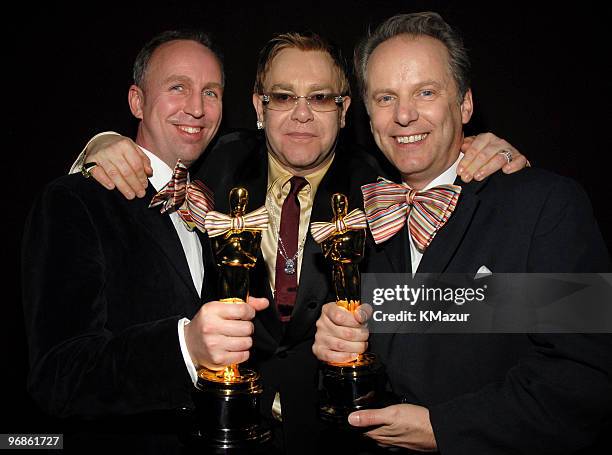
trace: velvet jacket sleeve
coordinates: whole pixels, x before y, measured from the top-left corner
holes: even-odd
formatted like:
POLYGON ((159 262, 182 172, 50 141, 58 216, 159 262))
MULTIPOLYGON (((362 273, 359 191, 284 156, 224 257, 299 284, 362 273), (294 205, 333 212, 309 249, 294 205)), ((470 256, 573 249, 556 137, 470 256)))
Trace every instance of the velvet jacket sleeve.
POLYGON ((177 331, 177 323, 183 314, 173 314, 172 309, 161 311, 149 292, 139 282, 141 274, 146 274, 148 270, 134 270, 149 261, 150 250, 138 249, 142 236, 126 227, 111 236, 113 225, 126 220, 115 219, 111 204, 105 205, 105 198, 117 197, 104 194, 92 183, 72 184, 81 176, 68 176, 48 186, 36 203, 26 224, 23 247, 23 275, 24 307, 31 365, 28 389, 38 403, 51 415, 89 417, 121 415, 180 407, 190 403, 191 382, 181 355, 177 331), (101 194, 91 198, 77 190, 85 185, 101 194), (114 254, 105 246, 109 242, 123 255, 114 254), (132 263, 130 258, 139 258, 140 262, 132 263), (117 257, 125 258, 124 263, 118 263, 117 257))

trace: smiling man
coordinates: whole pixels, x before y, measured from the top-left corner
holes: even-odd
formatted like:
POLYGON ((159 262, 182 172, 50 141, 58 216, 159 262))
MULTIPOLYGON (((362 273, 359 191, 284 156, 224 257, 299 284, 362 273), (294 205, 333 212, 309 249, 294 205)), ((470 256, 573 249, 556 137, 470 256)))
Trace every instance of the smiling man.
MULTIPOLYGON (((321 425, 318 419, 318 362, 311 349, 314 340, 315 324, 323 303, 331 299, 328 266, 323 262, 320 248, 308 234, 309 222, 332 218, 331 196, 337 192, 347 194, 352 208, 362 205, 360 186, 378 176, 378 167, 371 155, 345 146, 338 140, 351 102, 349 85, 343 61, 337 50, 318 35, 303 33, 283 33, 272 38, 260 52, 252 98, 261 134, 245 131, 224 135, 204 157, 198 176, 215 191, 215 205, 219 211, 228 211, 227 193, 235 186, 244 186, 249 192, 249 206, 256 207, 265 204, 270 215, 270 227, 262 236, 262 259, 251 273, 252 294, 267 297, 272 305, 257 314, 251 362, 262 374, 263 386, 262 409, 277 429, 275 445, 288 454, 311 453, 315 451, 321 425)), ((93 141, 86 159, 98 165, 91 171, 93 176, 110 186, 109 174, 125 196, 144 195, 142 181, 148 160, 132 142, 117 136, 106 136, 93 141)), ((464 148, 497 169, 504 165, 511 171, 523 168, 526 159, 505 142, 490 134, 467 142, 464 148), (512 148, 515 160, 508 164, 498 153, 501 148, 512 148)))
POLYGON ((220 124, 222 111, 223 76, 216 56, 210 50, 206 56, 200 44, 194 41, 184 40, 173 40, 162 44, 151 52, 145 50, 137 60, 134 66, 134 84, 129 88, 128 100, 132 114, 140 120, 135 143, 146 150, 150 150, 172 169, 179 157, 188 168, 198 158, 216 133, 220 124), (202 62, 199 67, 193 68, 190 63, 198 58, 202 62))
POLYGON ((415 39, 404 34, 381 43, 370 56, 368 63, 367 109, 371 120, 371 126, 375 141, 387 158, 401 174, 402 180, 415 189, 421 189, 449 168, 459 157, 461 145, 463 141, 462 126, 469 122, 473 111, 472 94, 468 87, 458 87, 447 63, 447 50, 439 40, 426 36, 415 39), (396 58, 404 54, 408 58, 396 58))
POLYGON ((69 419, 62 428, 66 436, 66 447, 88 453, 109 453, 119 445, 135 453, 179 453, 181 447, 177 433, 187 431, 176 411, 193 406, 191 397, 196 365, 218 370, 227 364, 242 362, 248 358, 255 311, 268 305, 266 299, 251 299, 248 305, 230 305, 210 300, 214 264, 203 237, 188 229, 176 210, 167 215, 148 207, 149 201, 173 176, 172 170, 179 159, 187 166, 197 159, 218 130, 222 114, 223 74, 221 63, 207 36, 200 32, 174 31, 155 36, 139 53, 134 66, 134 84, 129 88, 128 100, 132 114, 140 120, 135 143, 150 160, 154 171, 147 199, 127 200, 78 174, 61 177, 47 186, 34 206, 24 232, 23 265, 24 303, 31 364, 28 388, 37 403, 51 416, 69 419))
MULTIPOLYGON (((555 273, 609 272, 609 257, 586 195, 572 180, 533 168, 511 175, 496 173, 480 182, 463 183, 457 176, 463 125, 469 121, 475 107, 469 87, 469 59, 458 34, 436 13, 396 15, 379 26, 357 47, 355 63, 376 144, 402 177, 398 183, 382 179, 362 187, 371 236, 367 273, 463 273, 473 277, 483 269, 489 273, 530 272, 555 273)), ((359 411, 348 416, 351 425, 367 428, 365 435, 383 445, 451 454, 582 453, 608 453, 606 418, 612 410, 612 341, 609 334, 416 334, 371 334, 370 345, 386 366, 391 387, 402 403, 379 409, 359 411)), ((352 314, 332 303, 324 305, 312 351, 323 361, 347 361, 367 348, 366 312, 352 314)))

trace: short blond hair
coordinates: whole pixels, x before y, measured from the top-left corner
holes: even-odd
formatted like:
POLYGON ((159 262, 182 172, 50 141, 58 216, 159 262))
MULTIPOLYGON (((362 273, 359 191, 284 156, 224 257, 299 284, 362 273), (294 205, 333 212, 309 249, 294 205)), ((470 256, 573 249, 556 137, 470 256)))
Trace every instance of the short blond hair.
POLYGON ((303 51, 319 51, 327 53, 332 59, 334 66, 340 85, 340 91, 339 95, 350 95, 350 86, 346 72, 346 64, 339 50, 330 43, 317 34, 309 32, 307 33, 289 32, 276 35, 260 51, 254 88, 254 93, 259 94, 264 94, 264 81, 273 60, 283 49, 290 48, 294 48, 303 51))

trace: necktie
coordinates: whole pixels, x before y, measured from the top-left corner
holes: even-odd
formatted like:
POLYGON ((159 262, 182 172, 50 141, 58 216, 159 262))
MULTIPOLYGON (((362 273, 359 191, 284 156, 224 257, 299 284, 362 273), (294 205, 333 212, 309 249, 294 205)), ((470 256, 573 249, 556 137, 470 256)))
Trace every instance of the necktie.
POLYGON ((276 262, 275 285, 275 300, 281 321, 289 322, 297 294, 298 241, 300 216, 300 205, 297 193, 309 182, 303 177, 293 176, 290 180, 291 188, 282 206, 276 262))
POLYGON ((183 165, 179 159, 176 165, 171 180, 152 198, 149 208, 162 205, 160 212, 163 213, 177 206, 177 212, 189 231, 192 231, 196 226, 201 232, 206 232, 204 222, 206 215, 214 206, 214 202, 213 193, 205 184, 198 180, 190 182, 187 168, 183 165))
POLYGON ((366 216, 374 239, 377 244, 387 240, 400 230, 408 217, 408 224, 411 235, 417 249, 422 253, 430 244, 437 232, 448 220, 455 208, 462 187, 454 185, 442 185, 421 191, 414 190, 405 184, 397 184, 380 177, 377 182, 362 186, 366 216))

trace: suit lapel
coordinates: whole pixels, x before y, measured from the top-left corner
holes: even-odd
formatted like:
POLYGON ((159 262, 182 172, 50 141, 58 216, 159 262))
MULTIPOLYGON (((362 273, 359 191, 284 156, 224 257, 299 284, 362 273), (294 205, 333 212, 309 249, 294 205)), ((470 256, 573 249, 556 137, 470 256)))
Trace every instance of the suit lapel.
POLYGON ((383 245, 384 254, 391 265, 391 273, 412 273, 411 257, 407 227, 404 225, 399 232, 383 245))
POLYGON ((181 242, 168 214, 161 214, 158 208, 148 208, 148 203, 155 194, 155 190, 149 185, 146 193, 145 198, 138 200, 138 205, 136 210, 129 210, 136 222, 149 232, 154 241, 164 253, 179 275, 184 283, 190 290, 195 299, 200 300, 198 293, 194 286, 193 281, 181 242))
MULTIPOLYGON (((477 194, 487 181, 463 184, 458 177, 454 183, 463 187, 456 209, 446 224, 436 235, 420 261, 418 273, 440 273, 444 272, 457 251, 475 213, 480 202, 477 194)), ((382 246, 392 267, 392 273, 411 273, 411 258, 407 228, 405 225, 400 232, 382 246)), ((382 354, 384 359, 390 359, 392 350, 400 349, 395 340, 397 333, 387 333, 373 334, 372 343, 376 345, 376 351, 382 354)), ((405 342, 405 337, 400 337, 399 343, 405 342)))
POLYGON ((486 184, 487 180, 480 182, 475 181, 465 184, 457 177, 455 184, 462 186, 462 191, 455 210, 447 223, 438 232, 424 254, 419 265, 418 272, 433 273, 444 272, 457 251, 462 241, 479 204, 479 198, 477 194, 486 184))

